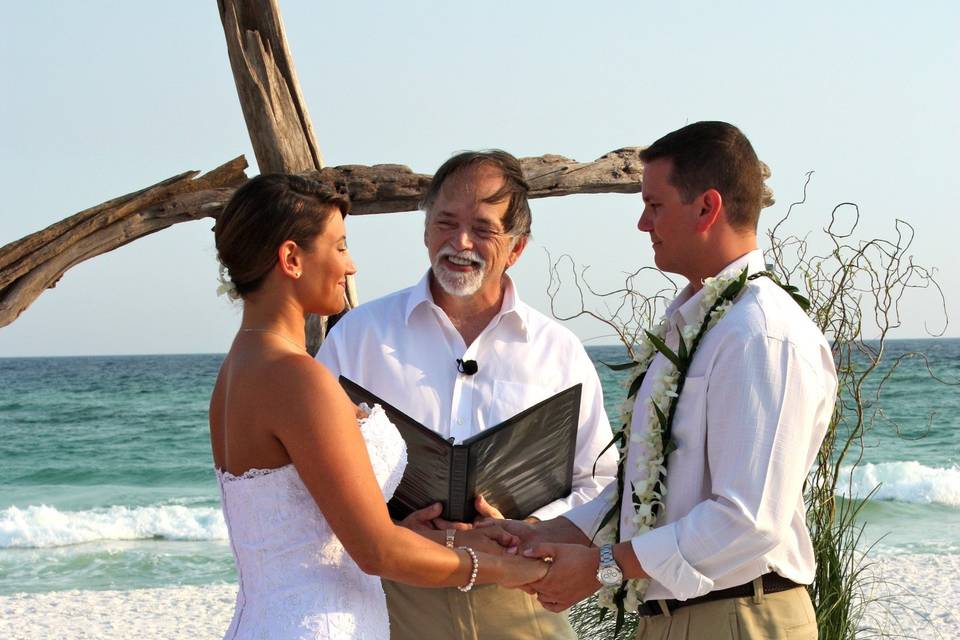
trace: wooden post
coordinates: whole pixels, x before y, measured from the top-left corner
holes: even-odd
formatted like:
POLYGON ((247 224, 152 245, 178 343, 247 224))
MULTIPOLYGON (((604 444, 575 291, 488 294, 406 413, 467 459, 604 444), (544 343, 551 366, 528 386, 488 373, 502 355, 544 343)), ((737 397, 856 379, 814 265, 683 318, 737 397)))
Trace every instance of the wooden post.
MULTIPOLYGON (((260 172, 301 173, 323 169, 323 161, 299 86, 286 38, 277 0, 217 0, 225 35, 228 54, 242 109, 260 172)), ((325 318, 307 320, 307 350, 314 355, 321 343, 326 327, 325 318)), ((357 305, 355 284, 348 277, 347 305, 351 308, 357 305)))

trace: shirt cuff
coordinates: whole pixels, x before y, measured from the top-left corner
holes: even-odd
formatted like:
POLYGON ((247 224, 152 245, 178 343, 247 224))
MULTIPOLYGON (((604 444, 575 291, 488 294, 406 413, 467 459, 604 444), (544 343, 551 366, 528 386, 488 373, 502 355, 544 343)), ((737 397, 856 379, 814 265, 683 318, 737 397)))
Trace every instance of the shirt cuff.
POLYGON ((599 496, 583 504, 573 508, 560 515, 571 522, 589 538, 593 539, 600 526, 603 516, 608 512, 611 507, 605 499, 606 491, 599 496))
POLYGON ((687 562, 682 556, 677 542, 675 525, 668 524, 639 535, 631 540, 633 550, 644 571, 656 582, 670 592, 675 599, 684 600, 706 594, 713 589, 714 582, 687 562))
POLYGON ((566 515, 571 508, 568 500, 564 499, 560 499, 547 504, 530 514, 529 517, 534 517, 541 521, 549 520, 562 515, 566 515))

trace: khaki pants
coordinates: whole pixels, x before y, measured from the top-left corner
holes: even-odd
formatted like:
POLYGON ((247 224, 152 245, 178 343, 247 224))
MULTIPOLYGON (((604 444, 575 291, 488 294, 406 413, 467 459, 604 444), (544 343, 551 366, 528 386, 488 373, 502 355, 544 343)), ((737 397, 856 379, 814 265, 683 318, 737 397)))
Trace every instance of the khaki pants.
POLYGON ((565 614, 554 614, 542 608, 534 597, 519 590, 502 588, 494 585, 477 586, 468 593, 461 592, 455 588, 436 589, 420 588, 382 580, 387 599, 391 640, 576 640, 565 614))
POLYGON ((796 588, 785 591, 753 597, 724 599, 677 609, 669 616, 642 617, 636 636, 637 640, 751 640, 755 639, 774 640, 817 640, 818 634, 815 614, 807 591, 803 588, 796 588))

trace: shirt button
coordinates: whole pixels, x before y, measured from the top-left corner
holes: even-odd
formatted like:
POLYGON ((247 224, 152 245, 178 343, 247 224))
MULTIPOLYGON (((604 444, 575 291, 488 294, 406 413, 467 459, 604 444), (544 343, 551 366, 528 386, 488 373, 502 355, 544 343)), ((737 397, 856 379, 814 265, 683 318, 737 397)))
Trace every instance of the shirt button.
POLYGON ((463 423, 463 419, 458 417, 457 422, 458 425, 462 425, 463 423))

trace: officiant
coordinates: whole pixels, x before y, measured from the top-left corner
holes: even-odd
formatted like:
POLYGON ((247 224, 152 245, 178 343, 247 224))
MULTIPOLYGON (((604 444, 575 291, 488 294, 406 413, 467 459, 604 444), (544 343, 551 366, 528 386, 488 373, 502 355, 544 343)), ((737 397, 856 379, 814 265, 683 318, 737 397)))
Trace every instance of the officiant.
MULTIPOLYGON (((425 213, 424 240, 431 266, 417 284, 351 310, 331 330, 316 357, 334 373, 353 380, 445 438, 462 441, 573 385, 583 384, 571 493, 528 514, 530 521, 553 519, 599 495, 617 472, 614 450, 599 455, 613 436, 604 409, 599 378, 580 341, 572 332, 525 304, 507 270, 517 262, 528 243, 532 227, 527 185, 518 160, 502 150, 462 153, 447 160, 435 174, 421 206, 425 213)), ((423 589, 384 581, 391 623, 391 637, 397 640, 449 639, 520 640, 575 637, 565 615, 542 609, 533 597, 521 591, 483 586, 464 594, 454 589, 423 589)), ((404 521, 440 543, 456 544, 457 531, 471 525, 439 521, 440 509, 427 507, 404 521)), ((481 516, 500 517, 499 511, 477 496, 476 508, 481 516)))

